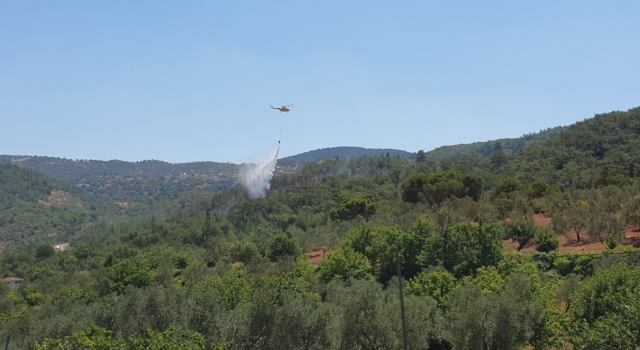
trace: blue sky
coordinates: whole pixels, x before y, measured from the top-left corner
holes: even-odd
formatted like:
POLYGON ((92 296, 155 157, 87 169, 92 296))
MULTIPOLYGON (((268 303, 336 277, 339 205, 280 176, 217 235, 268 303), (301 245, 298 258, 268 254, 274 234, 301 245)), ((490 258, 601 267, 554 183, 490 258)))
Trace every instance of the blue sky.
POLYGON ((195 1, 80 1, 42 2, 5 0, 0 3, 0 154, 43 155, 80 159, 164 160, 174 162, 201 161, 243 162, 277 144, 282 116, 267 105, 296 103, 291 112, 284 115, 281 157, 319 148, 341 146, 430 150, 439 146, 515 136, 553 126, 565 125, 606 112, 640 106, 640 2, 542 1, 195 1))

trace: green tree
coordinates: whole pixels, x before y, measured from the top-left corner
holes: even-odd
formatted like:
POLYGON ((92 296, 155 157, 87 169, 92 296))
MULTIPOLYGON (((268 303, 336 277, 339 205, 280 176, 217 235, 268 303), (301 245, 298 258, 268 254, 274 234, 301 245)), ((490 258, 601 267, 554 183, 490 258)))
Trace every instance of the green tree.
POLYGON ((452 344, 454 349, 517 349, 526 345, 532 337, 534 327, 538 324, 542 310, 540 304, 533 300, 533 288, 527 275, 515 275, 510 278, 506 285, 504 290, 499 293, 484 294, 479 287, 471 285, 458 289, 446 304, 448 311, 446 315, 447 323, 447 338, 452 344))
POLYGON ((507 195, 513 192, 520 190, 522 186, 518 180, 514 178, 505 178, 499 182, 495 189, 494 188, 493 196, 496 197, 503 195, 507 195))
POLYGON ((592 212, 587 223, 587 234, 593 239, 595 238, 603 244, 609 240, 609 236, 619 239, 624 235, 625 229, 624 223, 614 216, 602 211, 592 212))
POLYGON ((586 201, 578 201, 574 206, 570 207, 567 213, 567 220, 576 237, 576 242, 580 244, 580 232, 586 228, 588 221, 590 204, 586 201))
POLYGON ((399 168, 395 168, 391 170, 387 176, 396 189, 397 189, 402 179, 402 172, 399 168))
POLYGON ((47 244, 45 244, 37 247, 36 252, 36 256, 37 258, 42 260, 50 257, 54 255, 55 251, 53 247, 47 244))
POLYGON ((458 212, 449 200, 445 200, 441 205, 440 209, 435 213, 435 219, 437 230, 440 235, 444 235, 450 226, 460 221, 459 213, 458 212))
POLYGON ((109 350, 119 348, 126 348, 125 341, 113 338, 113 332, 96 326, 89 326, 79 332, 67 337, 63 339, 46 339, 41 343, 36 342, 35 347, 36 350, 60 350, 62 349, 77 350, 89 349, 94 350, 109 350))
POLYGON ((557 215, 552 217, 552 223, 554 232, 558 235, 567 235, 570 229, 571 228, 569 223, 564 217, 557 215))
MULTIPOLYGON (((156 350, 203 350, 207 349, 204 337, 200 334, 189 330, 179 331, 173 325, 163 332, 155 332, 150 328, 142 335, 133 335, 128 341, 127 348, 133 350, 143 349, 156 350)), ((222 345, 211 344, 211 348, 216 349, 222 349, 222 345)))
POLYGON ((44 295, 41 293, 36 291, 36 290, 33 284, 29 284, 22 292, 22 298, 24 302, 27 305, 32 306, 32 307, 40 305, 44 300, 44 295))
POLYGON ((187 267, 189 261, 189 257, 187 253, 185 252, 177 252, 172 255, 172 258, 174 266, 179 269, 183 269, 187 267))
POLYGON ((508 224, 505 228, 505 233, 506 237, 518 243, 518 252, 522 249, 528 244, 530 240, 534 238, 536 232, 536 228, 533 220, 514 220, 508 224))
POLYGON ((501 233, 494 225, 483 225, 479 227, 466 223, 451 226, 443 236, 432 236, 427 239, 422 252, 417 258, 421 266, 435 266, 442 265, 458 279, 472 274, 479 268, 483 266, 496 266, 502 257, 502 246, 501 233))
POLYGON ((450 170, 434 174, 415 174, 401 184, 402 192, 402 199, 407 202, 416 203, 423 199, 429 203, 434 204, 439 204, 444 200, 452 197, 461 198, 467 196, 477 201, 482 193, 482 179, 472 174, 467 174, 454 170, 450 170))
POLYGON ((323 260, 318 271, 320 281, 327 283, 334 279, 340 279, 344 281, 348 280, 349 278, 360 279, 370 279, 373 277, 370 273, 371 265, 365 256, 349 248, 342 248, 330 251, 329 251, 323 260))
POLYGON ((567 332, 574 347, 582 349, 636 349, 640 344, 640 334, 637 330, 637 326, 640 322, 640 300, 637 296, 640 292, 640 268, 618 263, 611 268, 597 271, 593 278, 584 281, 582 288, 575 292, 571 299, 572 303, 568 313, 571 319, 567 332))
POLYGON ((259 252, 257 247, 254 243, 249 241, 245 239, 242 239, 233 244, 230 249, 230 256, 233 261, 238 261, 242 262, 246 264, 250 263, 253 259, 259 256, 259 252))
POLYGON ((513 200, 505 198, 498 198, 493 201, 493 202, 498 214, 499 218, 502 220, 506 219, 509 215, 509 213, 513 211, 515 209, 515 205, 513 200))
POLYGON ((560 190, 556 187, 554 188, 550 186, 543 180, 539 180, 532 183, 527 190, 527 195, 531 198, 541 198, 548 194, 549 192, 554 191, 558 191, 560 190))
MULTIPOLYGON (((143 335, 135 334, 127 340, 114 338, 113 332, 93 325, 63 339, 46 339, 41 343, 36 342, 35 347, 36 350, 59 350, 63 349, 74 350, 82 350, 86 349, 97 350, 109 350, 113 349, 134 350, 141 350, 145 349, 154 350, 204 350, 206 347, 205 339, 201 335, 196 332, 190 331, 179 331, 173 326, 162 332, 155 332, 149 328, 143 335)), ((223 350, 222 346, 211 343, 209 348, 216 350, 223 350)))
POLYGON ((638 230, 640 230, 640 198, 636 198, 626 205, 624 211, 624 218, 627 225, 633 225, 638 227, 638 230))
POLYGON ((419 150, 416 155, 416 162, 420 162, 418 163, 425 162, 426 160, 426 156, 424 151, 423 150, 419 150))
POLYGON ((107 269, 110 278, 113 282, 111 289, 120 293, 124 292, 125 286, 130 285, 140 288, 148 286, 157 279, 157 276, 148 260, 141 258, 129 258, 115 264, 107 269))
POLYGON ((606 242, 605 240, 604 244, 606 248, 611 250, 616 248, 617 247, 619 243, 621 238, 619 234, 615 232, 611 232, 608 236, 606 242))
MULTIPOLYGON (((350 249, 367 257, 372 267, 372 272, 380 282, 385 282, 396 274, 396 267, 395 260, 397 251, 401 254, 403 254, 404 243, 408 243, 406 233, 396 228, 373 225, 362 225, 348 232, 345 238, 342 242, 343 249, 348 250, 350 249)), ((414 265, 411 270, 415 270, 414 265)))
MULTIPOLYGON (((334 281, 328 286, 327 297, 327 303, 337 310, 334 321, 336 331, 331 335, 336 341, 335 348, 344 349, 366 350, 371 349, 402 349, 402 333, 399 297, 397 292, 393 292, 394 287, 385 292, 379 283, 362 280, 353 280, 345 283, 334 281)), ((443 324, 442 313, 437 307, 436 302, 428 298, 406 295, 405 300, 405 316, 409 349, 419 349, 438 348, 437 345, 446 347, 441 326, 443 324)))
POLYGON ((301 249, 296 238, 289 232, 281 234, 279 234, 273 237, 269 246, 268 257, 273 261, 286 256, 297 257, 301 253, 301 249))
POLYGON ((553 251, 557 251, 560 245, 560 241, 557 234, 551 229, 547 227, 541 227, 536 230, 535 235, 535 247, 537 251, 547 253, 553 251))
POLYGON ((375 200, 374 196, 368 193, 350 193, 352 194, 343 195, 338 198, 334 204, 334 206, 329 213, 332 220, 350 220, 360 215, 367 219, 375 214, 378 204, 375 200))
POLYGON ((565 215, 567 210, 570 206, 569 202, 570 198, 569 194, 556 191, 552 191, 541 199, 542 205, 542 211, 549 215, 554 216, 561 216, 565 215))
POLYGON ((502 150, 497 150, 489 157, 489 161, 491 165, 491 166, 494 170, 499 168, 504 165, 508 162, 508 158, 502 150))
POLYGON ((272 326, 273 332, 268 342, 268 346, 262 347, 270 349, 302 349, 317 350, 331 348, 330 328, 333 320, 329 308, 319 300, 310 295, 303 294, 293 291, 286 291, 281 294, 282 305, 276 314, 275 321, 272 326))
POLYGON ((479 287, 484 295, 487 295, 493 293, 498 293, 503 291, 507 282, 507 280, 503 277, 495 266, 489 266, 483 267, 477 269, 474 278, 467 278, 467 282, 475 286, 479 287))
POLYGON ((423 271, 411 280, 407 289, 408 293, 419 296, 428 296, 437 301, 439 306, 443 308, 447 298, 461 285, 455 277, 445 270, 441 268, 437 268, 429 272, 423 271))
POLYGON ((220 298, 222 303, 227 310, 235 309, 239 305, 250 301, 254 291, 254 287, 250 280, 248 273, 243 267, 231 270, 222 276, 215 275, 207 277, 204 281, 194 286, 194 290, 203 293, 210 291, 214 293, 220 298))

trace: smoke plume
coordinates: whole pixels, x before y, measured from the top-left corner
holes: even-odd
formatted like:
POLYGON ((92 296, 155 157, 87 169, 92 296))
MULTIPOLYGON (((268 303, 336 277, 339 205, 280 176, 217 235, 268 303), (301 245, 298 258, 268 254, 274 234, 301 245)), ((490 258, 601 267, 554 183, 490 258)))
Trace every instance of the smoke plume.
POLYGON ((276 167, 277 158, 280 146, 279 143, 276 148, 268 154, 268 156, 262 161, 256 164, 245 164, 242 170, 242 183, 247 189, 248 193, 251 198, 266 197, 266 192, 270 186, 270 182, 276 167))

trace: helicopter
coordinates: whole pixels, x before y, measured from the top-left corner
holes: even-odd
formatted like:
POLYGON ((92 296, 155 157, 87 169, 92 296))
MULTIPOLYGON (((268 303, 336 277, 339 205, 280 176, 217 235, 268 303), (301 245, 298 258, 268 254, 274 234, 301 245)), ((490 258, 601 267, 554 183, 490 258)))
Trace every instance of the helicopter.
POLYGON ((282 114, 282 112, 289 112, 290 110, 290 109, 286 107, 290 107, 294 105, 292 104, 288 105, 285 105, 278 108, 274 107, 270 105, 271 108, 273 109, 280 110, 282 114))

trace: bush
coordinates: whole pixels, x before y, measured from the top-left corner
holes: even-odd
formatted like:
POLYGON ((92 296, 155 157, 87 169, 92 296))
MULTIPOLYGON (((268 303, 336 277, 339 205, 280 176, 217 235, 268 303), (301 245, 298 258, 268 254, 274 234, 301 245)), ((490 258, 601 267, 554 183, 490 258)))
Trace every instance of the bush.
POLYGON ((241 262, 247 264, 260 254, 257 247, 254 243, 246 240, 240 240, 233 245, 230 249, 230 253, 231 259, 235 262, 241 262))
POLYGON ((419 296, 428 296, 437 301, 439 306, 443 307, 447 299, 460 285, 459 281, 451 274, 442 268, 437 268, 430 272, 423 271, 412 279, 411 280, 407 289, 408 293, 419 296))
POLYGON ((503 220, 507 218, 509 213, 510 212, 514 210, 515 206, 513 200, 504 198, 499 198, 493 201, 493 202, 496 209, 498 213, 499 218, 503 220))
POLYGON ((553 228, 554 232, 558 235, 565 235, 569 232, 570 226, 569 222, 561 216, 555 215, 557 216, 553 216, 552 220, 553 228))
POLYGON ((136 258, 130 258, 117 263, 107 269, 110 278, 113 282, 110 287, 115 292, 122 293, 127 285, 132 285, 138 288, 142 288, 148 286, 158 278, 152 267, 150 262, 144 259, 136 258))
POLYGON ((172 260, 174 264, 175 267, 179 269, 183 269, 187 267, 189 258, 188 254, 184 252, 177 252, 172 255, 172 260))
POLYGON ((39 259, 45 259, 54 255, 55 251, 53 247, 49 245, 40 245, 36 250, 36 257, 39 259))
POLYGON ((608 235, 607 239, 604 244, 607 249, 614 249, 617 247, 620 240, 620 235, 616 232, 612 232, 608 235))
POLYGON ((454 170, 451 170, 434 174, 416 174, 406 180, 402 184, 402 199, 407 202, 416 203, 423 198, 431 204, 439 204, 444 200, 452 197, 463 198, 467 196, 471 197, 474 201, 478 201, 482 192, 482 179, 472 174, 467 174, 454 170))
POLYGON ((522 186, 518 180, 513 178, 505 178, 499 182, 495 189, 493 194, 494 198, 502 195, 506 195, 512 192, 520 190, 522 186))
POLYGON ((560 245, 560 241, 558 235, 551 229, 546 227, 538 229, 535 235, 535 247, 537 251, 546 253, 558 250, 560 245))
POLYGON ((378 205, 373 195, 366 193, 353 193, 346 195, 340 196, 337 200, 329 214, 332 220, 350 220, 355 218, 360 215, 367 219, 375 213, 378 205))
POLYGON ((348 232, 341 244, 345 250, 350 249, 361 254, 367 258, 372 267, 371 272, 375 275, 379 282, 386 283, 393 276, 397 273, 395 260, 396 256, 396 249, 400 252, 403 263, 404 276, 412 276, 418 272, 415 259, 415 254, 405 254, 414 248, 418 249, 419 245, 416 240, 416 236, 412 234, 408 234, 396 228, 392 227, 380 226, 372 224, 365 224, 357 227, 348 232))
POLYGON ((268 256, 270 260, 275 261, 279 258, 287 256, 296 257, 301 253, 301 249, 296 238, 289 233, 285 233, 283 234, 279 234, 273 237, 269 246, 268 256))
POLYGON ((549 185, 543 180, 539 180, 531 184, 527 190, 527 195, 531 198, 541 198, 545 196, 550 190, 549 185))
POLYGON ((635 349, 640 342, 640 336, 637 330, 637 321, 640 317, 640 299, 636 298, 640 291, 640 268, 629 266, 625 264, 617 264, 611 268, 598 271, 593 278, 588 279, 583 282, 583 287, 574 293, 571 298, 572 306, 569 310, 570 321, 569 328, 570 339, 575 348, 580 349, 635 349))
POLYGON ((518 242, 519 245, 517 249, 519 251, 524 248, 529 241, 535 236, 536 230, 535 223, 531 220, 516 220, 506 225, 506 237, 514 241, 518 242))
POLYGON ((84 328, 79 332, 66 337, 63 339, 46 339, 41 342, 43 343, 35 342, 35 350, 74 349, 183 349, 196 350, 210 348, 215 350, 219 349, 223 349, 222 345, 216 344, 211 344, 207 348, 205 338, 199 333, 188 330, 178 331, 175 326, 171 325, 168 329, 162 332, 155 332, 150 328, 143 333, 131 335, 128 340, 114 337, 114 333, 112 331, 93 325, 84 328))
POLYGON ((327 283, 334 279, 340 279, 345 281, 350 278, 359 279, 373 279, 369 272, 371 270, 371 266, 367 258, 363 255, 351 249, 347 248, 345 249, 339 249, 328 252, 321 264, 319 270, 319 277, 321 282, 327 283))
POLYGON ((640 198, 638 198, 629 203, 625 206, 624 215, 625 220, 627 225, 632 225, 638 227, 640 230, 640 198))
POLYGON ((562 275, 566 275, 570 273, 572 269, 572 264, 570 260, 568 258, 564 257, 560 257, 555 260, 553 264, 555 269, 562 275))
POLYGON ((588 276, 592 275, 594 270, 592 263, 597 256, 593 255, 582 255, 576 260, 575 264, 574 273, 583 275, 584 276, 588 276))
POLYGON ((473 274, 479 267, 496 265, 501 261, 503 248, 500 231, 494 225, 485 225, 478 227, 468 224, 451 225, 444 237, 436 235, 430 236, 425 242, 423 250, 418 259, 422 266, 436 266, 440 264, 457 278, 461 278, 473 274))

